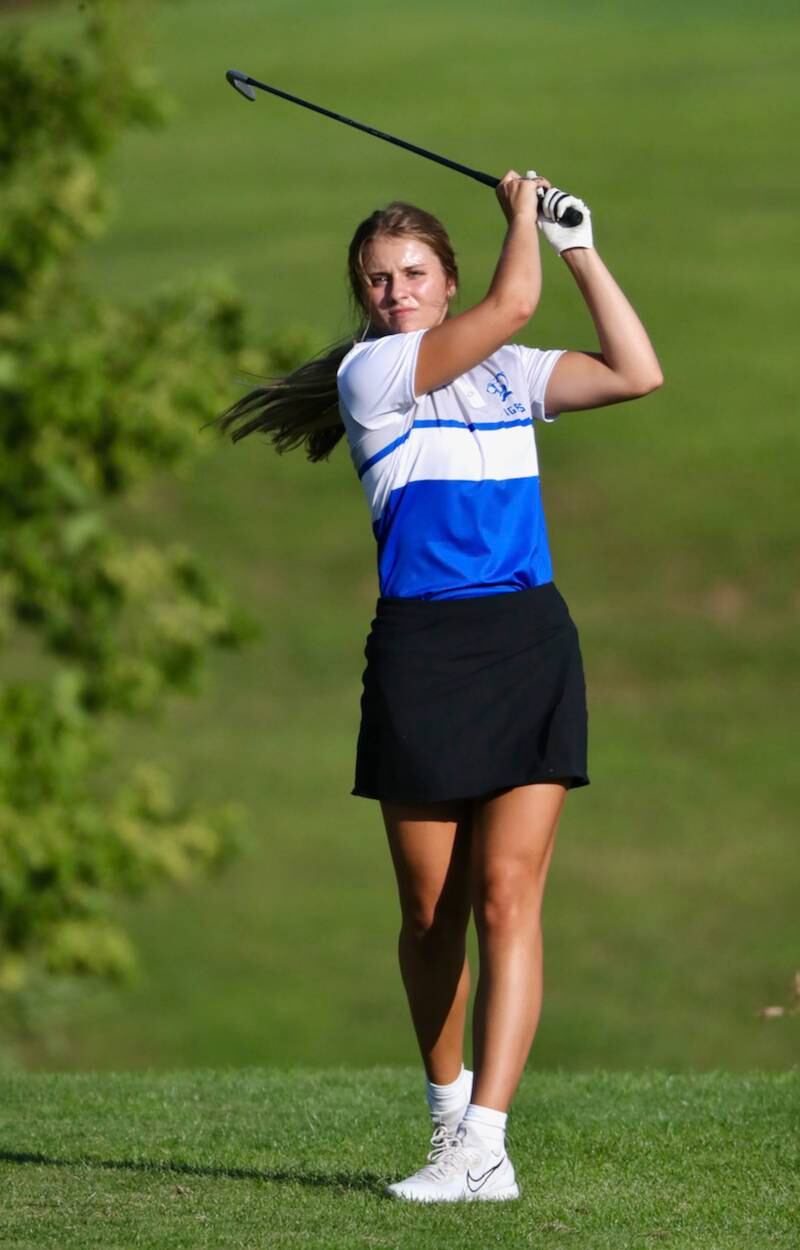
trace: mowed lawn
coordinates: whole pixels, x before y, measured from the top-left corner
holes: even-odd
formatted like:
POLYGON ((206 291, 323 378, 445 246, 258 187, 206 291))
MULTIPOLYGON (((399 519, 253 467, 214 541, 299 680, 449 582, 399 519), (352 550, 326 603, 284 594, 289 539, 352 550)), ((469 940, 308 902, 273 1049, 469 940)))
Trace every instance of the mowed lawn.
POLYGON ((393 1202, 381 1196, 384 1185, 422 1163, 429 1131, 419 1075, 406 1069, 301 1071, 283 1074, 254 1070, 124 1075, 20 1076, 0 1080, 2 1246, 18 1250, 128 1250, 259 1250, 263 1247, 321 1250, 482 1250, 488 1247, 608 1250, 795 1250, 800 1196, 797 1126, 800 1075, 537 1074, 524 1080, 510 1121, 509 1144, 522 1191, 519 1202, 422 1207, 393 1202))
MULTIPOLYGON (((119 201, 113 228, 88 256, 88 276, 113 299, 146 299, 160 284, 224 267, 247 295, 253 338, 294 326, 320 344, 346 333, 345 248, 355 223, 379 203, 406 197, 440 214, 451 228, 463 271, 462 307, 486 289, 503 231, 491 191, 263 94, 248 105, 224 83, 231 66, 494 173, 534 166, 590 203, 598 247, 647 321, 665 370, 665 388, 640 403, 566 417, 537 433, 557 580, 580 628, 590 694, 592 787, 568 798, 545 903, 546 1002, 531 1064, 537 1068, 783 1069, 797 1060, 800 1015, 763 1020, 761 1007, 790 1003, 798 946, 797 810, 798 536, 795 359, 798 168, 785 151, 797 108, 800 23, 789 5, 676 4, 634 12, 616 3, 536 10, 520 3, 381 6, 191 1, 154 7, 145 54, 176 106, 166 130, 126 136, 108 167, 119 201)), ((377 592, 368 512, 344 446, 316 467, 251 441, 212 448, 183 482, 153 482, 127 508, 124 524, 157 541, 188 540, 263 626, 262 639, 240 656, 215 660, 203 699, 177 704, 161 724, 118 731, 122 759, 159 758, 199 800, 241 799, 251 812, 247 854, 219 880, 123 909, 142 951, 142 982, 131 992, 99 991, 22 1050, 25 1063, 46 1068, 411 1063, 415 1052, 394 962, 395 896, 377 805, 350 795, 364 644, 377 592)), ((522 338, 530 344, 595 348, 591 324, 563 266, 547 253, 542 305, 522 338)), ((33 19, 54 39, 63 19, 38 9, 33 19)))

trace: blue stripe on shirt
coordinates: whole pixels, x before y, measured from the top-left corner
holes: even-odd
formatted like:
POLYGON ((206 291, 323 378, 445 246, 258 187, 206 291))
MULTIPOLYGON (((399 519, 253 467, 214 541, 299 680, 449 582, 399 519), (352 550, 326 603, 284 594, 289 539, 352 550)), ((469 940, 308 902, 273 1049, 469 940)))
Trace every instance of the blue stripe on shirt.
POLYGON ((553 577, 538 476, 503 480, 418 480, 392 491, 381 518, 372 525, 377 540, 380 593, 384 596, 438 599, 468 597, 523 589, 551 581, 553 577))
POLYGON ((459 428, 466 431, 482 430, 487 431, 504 429, 521 426, 532 426, 533 420, 529 417, 520 419, 496 422, 481 422, 467 423, 455 420, 418 420, 401 436, 390 443, 366 460, 357 471, 360 479, 377 462, 389 455, 406 441, 414 429, 427 428, 459 428))

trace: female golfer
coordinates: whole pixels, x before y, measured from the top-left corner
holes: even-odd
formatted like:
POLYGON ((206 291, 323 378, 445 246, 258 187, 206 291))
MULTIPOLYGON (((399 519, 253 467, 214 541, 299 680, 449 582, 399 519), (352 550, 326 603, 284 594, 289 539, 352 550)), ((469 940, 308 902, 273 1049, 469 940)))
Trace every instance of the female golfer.
POLYGON ((662 384, 660 366, 639 318, 593 247, 591 213, 582 201, 583 223, 570 229, 550 220, 558 194, 543 177, 511 170, 496 188, 508 224, 497 266, 484 299, 456 316, 448 313, 459 280, 453 249, 438 219, 405 203, 394 203, 359 224, 349 249, 349 277, 364 322, 360 335, 274 384, 255 389, 217 420, 237 439, 257 429, 268 433, 279 452, 305 441, 310 460, 323 459, 346 432, 355 469, 367 496, 378 550, 379 596, 367 643, 353 794, 379 800, 397 880, 402 920, 398 947, 401 972, 427 1078, 427 1098, 435 1132, 426 1165, 386 1190, 392 1197, 419 1202, 513 1199, 520 1193, 505 1145, 506 1118, 538 1025, 542 995, 541 905, 559 817, 567 789, 587 784, 585 688, 577 632, 553 578, 539 484, 533 422, 553 420, 559 412, 603 406, 644 395, 662 384), (600 351, 539 350, 509 343, 536 311, 541 287, 539 232, 561 255, 579 287, 596 327, 600 351), (472 1025, 473 1075, 462 1066, 465 1022, 470 985, 464 940, 470 914, 475 916, 480 962, 472 1025))

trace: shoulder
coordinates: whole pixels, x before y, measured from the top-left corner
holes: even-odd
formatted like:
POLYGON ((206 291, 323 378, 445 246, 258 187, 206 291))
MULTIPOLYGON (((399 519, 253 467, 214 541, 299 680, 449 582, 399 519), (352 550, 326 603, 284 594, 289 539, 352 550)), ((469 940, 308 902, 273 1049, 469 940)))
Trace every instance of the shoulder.
POLYGON ((354 343, 350 350, 346 353, 339 365, 337 372, 337 378, 351 368, 354 362, 368 350, 372 345, 372 341, 360 341, 354 343))
POLYGON ((557 359, 563 353, 563 349, 557 349, 533 347, 529 347, 523 344, 513 343, 504 345, 499 351, 506 353, 524 368, 528 369, 535 368, 546 362, 557 359))
POLYGON ((401 334, 388 335, 355 343, 342 361, 337 371, 337 378, 341 379, 346 374, 367 369, 381 371, 412 355, 415 357, 424 329, 401 334))
POLYGON ((337 371, 337 385, 341 403, 351 416, 362 425, 386 424, 376 419, 408 410, 418 401, 414 388, 417 355, 424 329, 403 334, 389 335, 356 344, 343 360, 337 371))
POLYGON ((515 362, 517 366, 521 368, 529 384, 533 387, 544 387, 553 369, 558 361, 565 353, 565 349, 557 348, 534 348, 519 344, 509 344, 500 350, 508 354, 507 359, 515 362))
POLYGON ((493 353, 477 366, 478 370, 495 372, 499 370, 519 372, 527 372, 544 362, 551 353, 547 350, 527 347, 521 344, 513 343, 507 343, 496 349, 493 353))

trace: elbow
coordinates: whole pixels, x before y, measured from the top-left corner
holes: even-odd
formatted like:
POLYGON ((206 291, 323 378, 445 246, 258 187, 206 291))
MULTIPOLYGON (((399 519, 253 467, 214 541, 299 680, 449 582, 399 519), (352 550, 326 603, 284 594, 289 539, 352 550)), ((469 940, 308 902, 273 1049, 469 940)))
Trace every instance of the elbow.
POLYGON ((490 292, 484 302, 489 309, 499 331, 505 336, 509 336, 517 332, 525 326, 535 313, 539 301, 538 297, 523 289, 510 292, 490 292))
POLYGON ((637 392, 640 397, 648 394, 660 388, 663 384, 664 378, 661 369, 657 368, 644 379, 643 379, 637 392))
POLYGON ((632 399, 643 397, 658 389, 663 385, 664 377, 660 367, 656 366, 642 374, 626 379, 626 393, 625 398, 632 399))
POLYGON ((509 309, 509 318, 513 326, 512 334, 525 326, 535 313, 537 305, 536 301, 526 299, 516 303, 514 306, 509 309))

